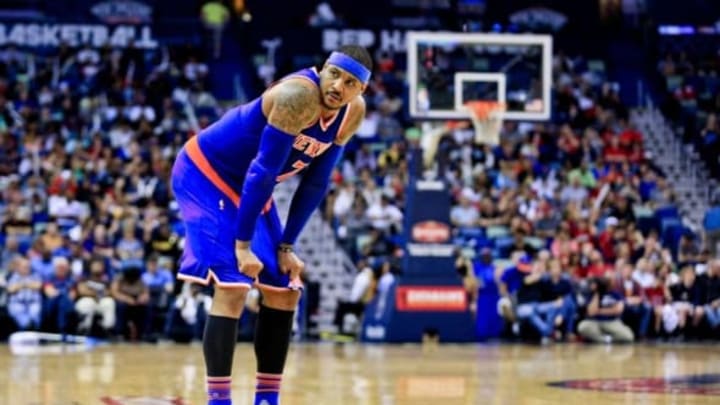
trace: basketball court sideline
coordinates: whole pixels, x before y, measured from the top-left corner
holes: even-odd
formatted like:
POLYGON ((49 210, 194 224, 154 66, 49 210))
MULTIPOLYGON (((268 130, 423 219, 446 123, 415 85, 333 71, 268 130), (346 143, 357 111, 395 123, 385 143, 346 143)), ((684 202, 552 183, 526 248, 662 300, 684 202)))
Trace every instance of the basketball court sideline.
MULTIPOLYGON (((441 404, 445 405, 498 404, 548 405, 553 404, 714 404, 720 397, 720 353, 713 345, 597 346, 568 344, 543 347, 520 345, 371 345, 298 344, 292 348, 282 399, 284 405, 336 404, 379 405, 441 404)), ((204 368, 200 351, 196 346, 161 345, 115 345, 83 350, 69 346, 40 346, 35 353, 28 351, 21 355, 12 355, 6 345, 0 352, 0 403, 18 405, 67 405, 71 404, 138 405, 194 405, 203 403, 205 396, 203 388, 204 368)), ((236 372, 233 389, 233 400, 236 405, 251 405, 254 380, 252 346, 241 344, 235 354, 236 372)))

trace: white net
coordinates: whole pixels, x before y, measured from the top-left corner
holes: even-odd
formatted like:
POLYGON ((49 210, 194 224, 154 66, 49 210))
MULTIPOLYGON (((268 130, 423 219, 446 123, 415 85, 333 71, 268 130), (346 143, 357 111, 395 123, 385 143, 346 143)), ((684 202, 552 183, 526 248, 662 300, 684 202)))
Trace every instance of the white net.
POLYGON ((475 142, 479 144, 485 144, 493 146, 500 144, 500 135, 505 111, 505 107, 502 103, 483 101, 475 101, 466 103, 466 107, 470 115, 475 131, 475 142))

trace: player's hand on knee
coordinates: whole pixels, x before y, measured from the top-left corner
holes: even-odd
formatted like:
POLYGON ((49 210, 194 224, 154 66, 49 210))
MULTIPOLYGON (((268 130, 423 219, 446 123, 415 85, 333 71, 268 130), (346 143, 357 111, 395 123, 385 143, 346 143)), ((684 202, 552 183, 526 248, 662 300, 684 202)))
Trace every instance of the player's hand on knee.
POLYGON ((237 242, 235 252, 240 272, 255 279, 263 269, 263 264, 251 250, 248 245, 242 242, 237 242))
POLYGON ((285 273, 290 275, 290 279, 293 280, 298 277, 304 269, 304 262, 298 258, 296 254, 290 249, 281 247, 278 253, 278 262, 281 272, 285 273))

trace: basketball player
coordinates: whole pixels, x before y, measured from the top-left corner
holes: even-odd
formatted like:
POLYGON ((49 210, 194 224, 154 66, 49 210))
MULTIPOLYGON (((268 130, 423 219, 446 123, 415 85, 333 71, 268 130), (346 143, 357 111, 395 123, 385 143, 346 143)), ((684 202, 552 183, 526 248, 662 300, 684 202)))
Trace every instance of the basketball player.
POLYGON ((215 291, 203 338, 203 349, 207 373, 208 405, 231 405, 231 371, 238 324, 248 290, 254 285, 260 290, 263 298, 256 326, 254 347, 257 363, 256 405, 276 405, 289 344, 294 313, 302 288, 299 276, 305 264, 293 253, 293 245, 310 216, 324 198, 332 170, 341 156, 344 146, 358 128, 365 114, 365 104, 361 95, 366 88, 372 68, 372 59, 363 47, 346 46, 331 54, 320 71, 305 69, 288 76, 269 88, 259 98, 230 110, 217 122, 189 140, 177 157, 172 174, 172 185, 186 228, 187 237, 178 278, 206 284, 214 281, 215 291), (302 171, 304 175, 293 197, 286 224, 282 226, 271 198, 274 185, 302 171))

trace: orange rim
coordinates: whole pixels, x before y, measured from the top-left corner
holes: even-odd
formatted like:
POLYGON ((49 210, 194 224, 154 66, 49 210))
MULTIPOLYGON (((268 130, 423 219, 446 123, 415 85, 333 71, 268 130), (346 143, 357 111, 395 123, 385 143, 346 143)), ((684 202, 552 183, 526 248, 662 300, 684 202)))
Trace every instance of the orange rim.
POLYGON ((486 120, 491 113, 498 110, 504 111, 505 107, 504 103, 493 101, 470 101, 465 104, 472 112, 475 116, 482 120, 486 120))

